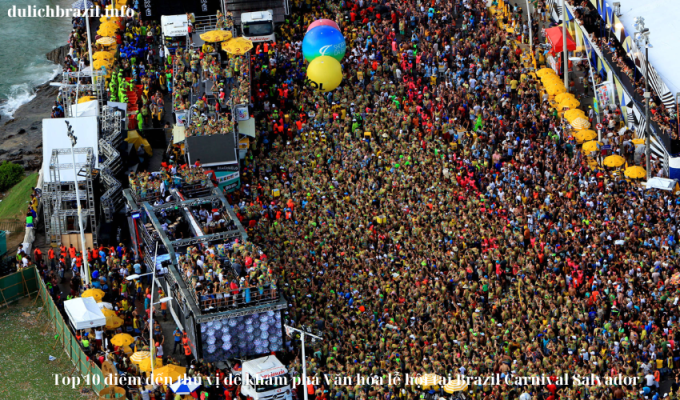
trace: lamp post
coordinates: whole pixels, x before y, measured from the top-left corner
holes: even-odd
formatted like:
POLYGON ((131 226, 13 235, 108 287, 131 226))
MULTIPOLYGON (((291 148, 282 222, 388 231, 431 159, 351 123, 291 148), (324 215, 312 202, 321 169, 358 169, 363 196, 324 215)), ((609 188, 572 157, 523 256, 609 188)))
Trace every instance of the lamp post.
POLYGON ((302 353, 302 373, 304 400, 308 400, 307 385, 306 363, 305 352, 305 336, 308 335, 312 337, 317 339, 322 340, 322 338, 318 336, 312 334, 296 328, 294 328, 288 325, 284 325, 287 333, 290 331, 294 331, 299 333, 301 337, 302 353))
POLYGON ((645 56, 644 54, 645 62, 644 74, 645 86, 644 98, 645 100, 645 123, 644 128, 645 138, 646 176, 648 182, 651 176, 650 165, 650 149, 651 133, 649 117, 649 104, 650 98, 649 83, 648 79, 649 75, 648 49, 652 47, 649 40, 650 29, 644 27, 644 17, 637 17, 634 25, 636 32, 634 36, 638 49, 642 49, 644 46, 645 56))
POLYGON ((533 46, 532 27, 531 12, 531 8, 529 0, 526 0, 528 21, 529 33, 529 37, 530 51, 533 55, 533 46))
POLYGON ((152 271, 147 273, 141 274, 133 274, 126 277, 127 280, 132 281, 144 276, 153 275, 152 280, 151 294, 150 307, 150 331, 149 335, 150 343, 150 352, 153 356, 151 360, 151 377, 153 380, 153 374, 155 363, 155 344, 153 336, 153 320, 154 308, 155 304, 165 303, 172 300, 172 297, 165 297, 160 299, 156 302, 153 301, 154 292, 155 288, 155 269, 157 257, 158 246, 158 242, 156 242, 156 245, 154 257, 154 265, 151 267, 152 271))
MULTIPOLYGON (((68 121, 66 121, 68 136, 70 139, 72 160, 72 164, 74 175, 74 181, 77 209, 79 227, 81 243, 81 255, 83 255, 83 282, 86 286, 90 281, 89 265, 86 253, 86 244, 82 219, 82 210, 79 193, 78 182, 78 175, 76 169, 76 163, 74 149, 77 142, 77 137, 74 135, 72 127, 68 121)), ((92 229, 97 229, 93 225, 92 229)))

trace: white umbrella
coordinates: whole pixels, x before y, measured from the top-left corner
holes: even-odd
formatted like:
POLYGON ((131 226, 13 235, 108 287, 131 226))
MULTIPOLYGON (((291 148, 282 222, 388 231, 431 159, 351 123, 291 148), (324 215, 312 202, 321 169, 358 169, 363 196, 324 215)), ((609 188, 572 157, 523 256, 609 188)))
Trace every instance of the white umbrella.
POLYGON ((91 8, 93 5, 92 1, 86 0, 76 0, 71 6, 72 9, 77 9, 81 11, 91 8))
POLYGON ((96 304, 100 307, 100 309, 106 308, 112 310, 114 310, 113 306, 111 303, 105 302, 101 302, 96 304))
POLYGON ((172 391, 177 394, 184 395, 188 395, 195 391, 195 390, 202 385, 197 380, 189 379, 183 379, 177 381, 170 385, 172 391))

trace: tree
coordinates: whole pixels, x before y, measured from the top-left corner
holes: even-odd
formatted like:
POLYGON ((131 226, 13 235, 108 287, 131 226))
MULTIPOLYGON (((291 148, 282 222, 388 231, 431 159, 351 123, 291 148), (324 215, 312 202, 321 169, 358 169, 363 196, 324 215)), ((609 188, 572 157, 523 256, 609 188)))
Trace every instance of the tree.
POLYGON ((0 165, 0 191, 5 191, 12 187, 18 183, 23 179, 24 175, 24 168, 20 165, 11 162, 5 161, 0 165))

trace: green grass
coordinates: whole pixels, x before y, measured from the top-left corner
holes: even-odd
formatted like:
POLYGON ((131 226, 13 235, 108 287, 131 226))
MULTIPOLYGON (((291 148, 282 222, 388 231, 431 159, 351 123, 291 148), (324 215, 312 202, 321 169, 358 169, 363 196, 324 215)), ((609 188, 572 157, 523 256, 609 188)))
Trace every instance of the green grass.
POLYGON ((25 178, 9 190, 7 194, 0 203, 0 219, 22 218, 30 200, 30 196, 32 192, 31 188, 35 187, 37 183, 38 173, 33 173, 25 178))
POLYGON ((78 399, 83 400, 88 398, 80 394, 78 386, 74 389, 69 386, 55 385, 55 374, 62 376, 79 376, 75 371, 71 362, 60 343, 55 345, 54 334, 51 329, 45 329, 49 321, 42 315, 38 318, 38 306, 32 307, 36 296, 32 294, 32 299, 25 298, 5 308, 0 309, 0 368, 0 377, 2 381, 0 388, 0 399, 12 399, 39 400, 48 399, 73 400, 78 399), (56 357, 56 361, 49 361, 49 355, 56 357))

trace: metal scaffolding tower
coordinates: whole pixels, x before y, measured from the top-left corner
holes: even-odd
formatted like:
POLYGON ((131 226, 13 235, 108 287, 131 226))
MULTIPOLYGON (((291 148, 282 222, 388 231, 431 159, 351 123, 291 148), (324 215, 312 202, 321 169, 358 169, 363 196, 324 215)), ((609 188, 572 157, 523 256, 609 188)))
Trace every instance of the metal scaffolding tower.
MULTIPOLYGON (((71 113, 71 105, 76 104, 77 99, 87 96, 93 96, 95 87, 92 83, 86 84, 82 84, 78 83, 78 78, 89 77, 90 74, 84 75, 78 72, 65 72, 62 74, 61 93, 61 97, 64 107, 64 112, 66 117, 77 117, 71 113)), ((97 79, 96 89, 96 97, 100 108, 103 107, 104 98, 103 97, 106 92, 104 75, 103 71, 99 70, 94 72, 94 75, 101 79, 97 79)))
POLYGON ((99 153, 101 157, 100 166, 102 182, 105 191, 101 197, 101 205, 105 220, 108 223, 112 222, 115 213, 123 207, 124 203, 121 189, 122 185, 115 177, 122 169, 122 159, 120 154, 116 149, 122 144, 123 140, 121 132, 122 116, 121 112, 113 108, 107 106, 103 107, 100 119, 101 123, 101 134, 99 142, 99 153))
POLYGON ((59 155, 71 154, 72 149, 53 149, 50 161, 50 181, 45 184, 42 197, 46 235, 50 243, 60 245, 63 234, 79 233, 78 228, 68 230, 66 221, 68 217, 78 218, 77 207, 73 205, 76 201, 80 201, 82 209, 82 215, 89 220, 93 243, 97 244, 97 227, 95 201, 93 182, 97 173, 94 167, 95 161, 92 148, 75 148, 73 154, 86 154, 86 161, 76 163, 77 176, 85 179, 78 181, 80 192, 80 199, 76 198, 75 181, 62 181, 60 170, 73 170, 73 163, 59 163, 59 155))

